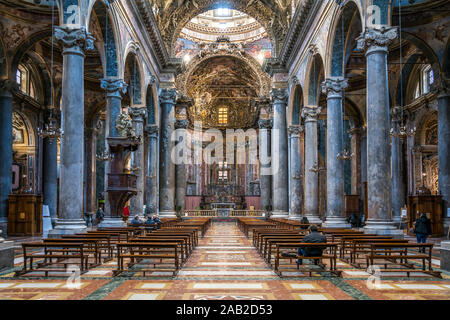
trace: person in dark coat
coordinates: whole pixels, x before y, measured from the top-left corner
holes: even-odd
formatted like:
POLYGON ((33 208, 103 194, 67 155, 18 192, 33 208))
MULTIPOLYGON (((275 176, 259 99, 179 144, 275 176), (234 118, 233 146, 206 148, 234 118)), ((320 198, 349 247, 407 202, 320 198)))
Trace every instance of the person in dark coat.
POLYGON ((131 225, 137 227, 135 226, 139 226, 143 225, 143 221, 140 219, 138 215, 137 215, 132 219, 131 224, 131 225))
MULTIPOLYGON (((301 224, 309 224, 309 221, 307 217, 305 216, 301 219, 300 223, 301 221, 301 224)), ((308 226, 300 226, 300 229, 306 230, 307 228, 308 230, 308 226)))
MULTIPOLYGON (((414 230, 416 234, 417 242, 418 243, 426 243, 427 237, 432 234, 431 229, 431 223, 430 219, 428 219, 425 213, 422 213, 418 220, 415 222, 415 226, 414 230)), ((421 252, 425 252, 425 248, 420 248, 419 251, 421 252)))
MULTIPOLYGON (((322 234, 318 232, 318 230, 317 226, 313 225, 309 227, 310 233, 307 235, 302 239, 302 243, 326 243, 327 241, 326 237, 322 234)), ((309 257, 316 256, 322 256, 322 253, 325 248, 317 247, 305 247, 301 248, 298 248, 298 255, 300 255, 306 257, 311 256, 309 257)), ((297 264, 301 265, 302 263, 302 259, 298 259, 297 264)), ((316 258, 314 261, 315 265, 319 262, 316 258)))

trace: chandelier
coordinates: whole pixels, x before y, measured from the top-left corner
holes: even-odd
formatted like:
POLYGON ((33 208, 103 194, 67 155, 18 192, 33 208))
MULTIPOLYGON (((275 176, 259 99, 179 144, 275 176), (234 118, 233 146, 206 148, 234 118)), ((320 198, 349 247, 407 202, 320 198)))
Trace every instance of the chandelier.
POLYGON ((45 123, 43 128, 38 128, 37 132, 40 138, 48 138, 52 139, 53 138, 57 138, 63 135, 63 133, 62 129, 58 128, 58 124, 56 119, 53 115, 53 114, 52 110, 51 113, 48 119, 47 118, 47 123, 45 123))
POLYGON ((350 151, 346 148, 344 148, 343 152, 337 154, 337 159, 340 160, 345 160, 343 161, 350 160, 354 155, 354 153, 350 153, 350 151))

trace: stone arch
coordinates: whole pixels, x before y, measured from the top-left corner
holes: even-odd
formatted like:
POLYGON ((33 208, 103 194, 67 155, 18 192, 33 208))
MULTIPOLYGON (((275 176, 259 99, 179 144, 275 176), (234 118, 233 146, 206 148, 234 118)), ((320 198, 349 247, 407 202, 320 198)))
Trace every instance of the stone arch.
POLYGON ((146 95, 147 118, 147 123, 150 124, 158 124, 157 102, 157 90, 156 86, 150 83, 147 88, 146 95))
POLYGON ((311 53, 307 68, 307 73, 308 77, 305 82, 305 93, 306 91, 305 100, 305 105, 317 106, 319 103, 319 99, 321 92, 320 84, 324 79, 324 66, 322 56, 316 52, 311 53))
POLYGON ((139 48, 135 46, 133 48, 130 44, 127 49, 123 66, 123 79, 128 85, 127 93, 130 97, 130 102, 134 105, 140 105, 143 103, 142 94, 142 85, 144 77, 143 70, 142 62, 139 56, 139 48))
POLYGON ((329 41, 329 47, 327 51, 332 53, 328 59, 329 63, 327 64, 328 74, 334 77, 340 76, 344 76, 344 71, 347 59, 349 58, 350 54, 356 46, 356 37, 361 33, 363 24, 361 20, 361 15, 358 7, 353 1, 349 1, 345 5, 338 16, 332 24, 332 26, 329 41))
POLYGON ((104 2, 98 0, 94 0, 88 16, 88 22, 92 17, 92 13, 95 13, 96 22, 98 23, 102 37, 104 62, 105 66, 104 70, 105 74, 105 77, 117 77, 119 72, 118 57, 117 29, 115 21, 111 15, 110 7, 104 4, 104 2))
POLYGON ((299 84, 294 84, 292 90, 290 91, 294 93, 291 95, 290 110, 291 110, 290 115, 290 119, 289 123, 292 125, 300 125, 301 121, 301 111, 303 107, 303 99, 304 101, 303 93, 303 89, 301 85, 299 84))

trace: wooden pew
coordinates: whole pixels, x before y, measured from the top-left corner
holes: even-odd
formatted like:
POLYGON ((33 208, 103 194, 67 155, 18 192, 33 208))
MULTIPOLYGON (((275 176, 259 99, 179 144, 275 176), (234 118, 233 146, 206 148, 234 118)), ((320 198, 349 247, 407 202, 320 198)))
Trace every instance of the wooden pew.
POLYGON ((78 264, 80 267, 80 273, 85 273, 88 269, 89 265, 88 263, 89 255, 84 251, 86 244, 82 243, 54 242, 50 243, 40 242, 32 242, 22 243, 22 245, 24 264, 23 269, 15 272, 15 276, 20 276, 27 273, 35 271, 41 271, 45 273, 45 277, 48 277, 48 272, 62 271, 66 272, 67 265, 78 264), (58 268, 44 268, 45 266, 52 265, 58 265, 60 264, 64 265, 64 269, 58 268), (37 266, 33 266, 33 259, 44 259, 44 263, 39 263, 37 266), (38 252, 28 252, 27 249, 35 249, 40 248, 44 250, 44 253, 38 252), (29 269, 27 266, 29 259, 29 269), (54 263, 53 259, 57 259, 54 263))
POLYGON ((179 255, 179 259, 182 265, 187 259, 188 257, 189 248, 188 250, 187 242, 185 237, 178 237, 174 236, 169 239, 167 238, 155 236, 141 236, 141 237, 130 239, 130 242, 141 242, 162 243, 178 243, 179 247, 178 248, 179 255))
POLYGON ((384 272, 406 272, 409 278, 410 273, 417 272, 426 273, 442 279, 441 272, 432 270, 432 252, 433 244, 431 243, 420 244, 416 243, 382 243, 372 243, 371 245, 370 251, 366 256, 366 267, 375 265, 375 260, 383 260, 380 264, 385 266, 384 272), (410 259, 422 260, 422 269, 415 269, 414 264, 408 263, 410 259), (423 247, 427 253, 417 253, 409 254, 408 249, 418 249, 423 247), (392 269, 387 268, 388 262, 391 265, 397 265, 408 269, 400 269, 396 268, 392 269), (428 270, 426 270, 426 265, 428 265, 428 270))
POLYGON ((105 234, 99 234, 101 235, 93 234, 89 234, 84 234, 62 235, 62 239, 94 239, 98 240, 98 244, 97 244, 101 253, 105 252, 107 256, 104 260, 103 262, 107 262, 113 259, 113 249, 114 249, 112 240, 111 239, 111 235, 105 234))
POLYGON ((364 255, 370 252, 372 244, 377 243, 387 243, 399 245, 401 244, 405 244, 409 242, 408 240, 398 239, 381 239, 373 238, 369 239, 353 239, 349 241, 351 241, 350 248, 351 248, 350 255, 350 259, 347 261, 353 266, 359 268, 361 267, 357 260, 359 255, 364 255))
POLYGON ((268 238, 266 241, 266 245, 264 246, 263 257, 270 266, 272 263, 272 255, 273 249, 277 250, 276 249, 277 244, 295 243, 301 242, 303 240, 304 236, 299 234, 299 235, 282 238, 274 237, 276 238, 268 238))
POLYGON ((178 249, 179 243, 175 242, 133 242, 131 243, 127 242, 125 243, 119 243, 117 246, 118 266, 116 270, 114 270, 113 275, 116 276, 126 271, 139 272, 143 272, 144 277, 147 272, 161 272, 170 271, 174 277, 180 268, 178 249), (149 265, 154 265, 153 269, 151 268, 135 270, 130 270, 129 268, 135 265, 138 259, 140 260, 144 259, 161 260, 161 259, 168 260, 173 260, 174 268, 156 268, 156 262, 152 261, 149 265), (129 259, 130 261, 125 269, 125 259, 129 259))
MULTIPOLYGON (((342 273, 342 270, 337 270, 336 266, 337 260, 337 243, 310 243, 292 242, 290 243, 283 243, 277 244, 276 249, 275 262, 274 271, 282 278, 282 271, 280 267, 280 260, 289 259, 289 260, 296 259, 304 259, 319 260, 319 265, 323 270, 315 269, 304 269, 302 268, 301 272, 309 272, 310 277, 313 272, 329 272, 336 275, 340 277, 342 273), (316 247, 325 248, 322 256, 310 257, 306 257, 298 255, 297 251, 299 247, 306 248, 316 247), (283 256, 281 251, 283 249, 294 250, 296 257, 283 256), (329 259, 330 263, 328 270, 322 262, 323 259, 329 259)), ((299 267, 297 264, 297 270, 299 267)))

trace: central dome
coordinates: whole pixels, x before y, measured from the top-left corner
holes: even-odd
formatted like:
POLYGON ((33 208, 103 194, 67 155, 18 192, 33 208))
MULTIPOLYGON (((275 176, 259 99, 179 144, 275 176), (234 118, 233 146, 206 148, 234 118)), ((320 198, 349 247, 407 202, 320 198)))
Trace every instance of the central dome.
POLYGON ((197 42, 215 42, 220 37, 226 37, 232 42, 247 42, 257 40, 267 36, 265 29, 253 18, 244 13, 236 10, 224 8, 217 8, 219 9, 210 10, 198 15, 185 25, 181 32, 181 37, 197 42))

